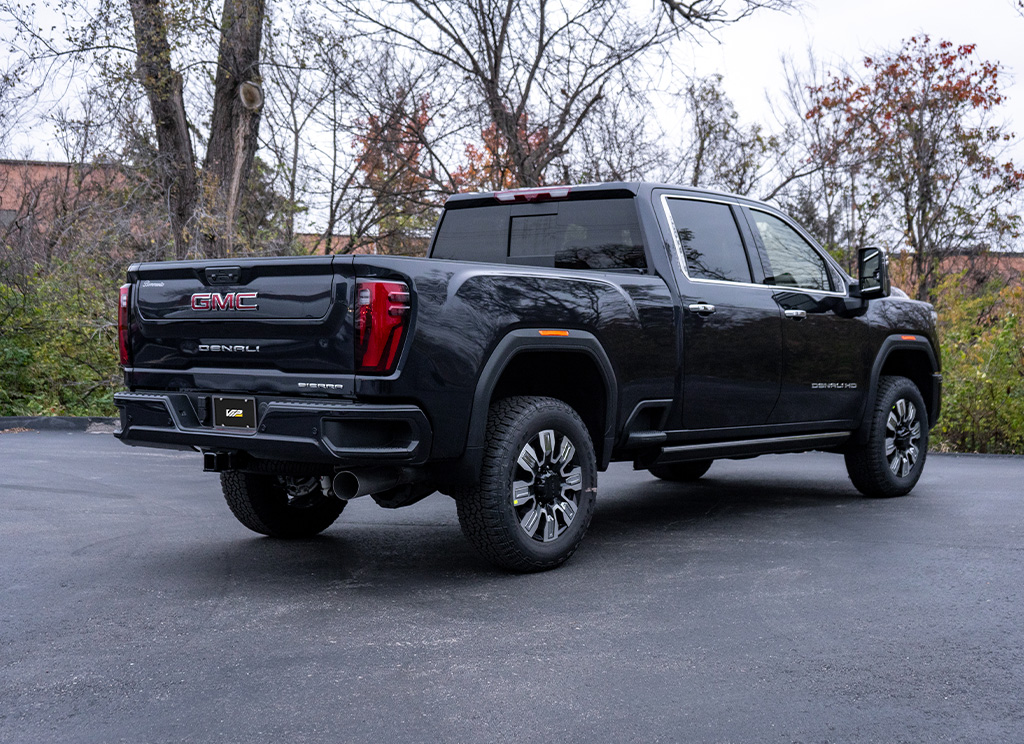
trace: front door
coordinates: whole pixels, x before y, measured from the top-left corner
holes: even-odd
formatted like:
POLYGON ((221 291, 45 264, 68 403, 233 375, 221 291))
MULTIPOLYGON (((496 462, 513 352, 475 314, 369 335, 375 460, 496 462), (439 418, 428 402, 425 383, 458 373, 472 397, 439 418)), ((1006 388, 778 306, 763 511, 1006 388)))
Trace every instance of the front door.
POLYGON ((871 359, 865 355, 868 328, 863 318, 847 311, 847 284, 826 258, 788 222, 767 211, 752 208, 745 211, 755 239, 764 258, 765 284, 774 287, 773 298, 783 312, 783 369, 779 401, 770 419, 770 423, 816 422, 829 425, 844 425, 859 416, 871 359))

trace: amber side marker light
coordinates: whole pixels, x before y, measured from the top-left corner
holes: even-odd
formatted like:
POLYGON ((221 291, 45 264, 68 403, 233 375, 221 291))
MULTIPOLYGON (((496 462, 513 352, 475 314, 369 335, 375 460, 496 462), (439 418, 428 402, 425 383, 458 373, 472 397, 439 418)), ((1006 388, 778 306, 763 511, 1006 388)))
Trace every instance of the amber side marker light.
POLYGON ((900 340, 916 341, 917 337, 913 335, 902 335, 900 340))
POLYGON ((539 333, 542 336, 558 336, 565 337, 569 336, 569 331, 565 330, 540 330, 539 333))

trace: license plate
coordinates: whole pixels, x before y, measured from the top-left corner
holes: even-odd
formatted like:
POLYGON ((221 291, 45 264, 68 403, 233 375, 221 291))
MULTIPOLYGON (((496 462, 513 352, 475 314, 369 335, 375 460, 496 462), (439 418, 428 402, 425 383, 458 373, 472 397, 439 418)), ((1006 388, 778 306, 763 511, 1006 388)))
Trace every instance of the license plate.
POLYGON ((254 398, 242 398, 214 397, 214 426, 244 428, 251 429, 256 427, 256 403, 254 398))

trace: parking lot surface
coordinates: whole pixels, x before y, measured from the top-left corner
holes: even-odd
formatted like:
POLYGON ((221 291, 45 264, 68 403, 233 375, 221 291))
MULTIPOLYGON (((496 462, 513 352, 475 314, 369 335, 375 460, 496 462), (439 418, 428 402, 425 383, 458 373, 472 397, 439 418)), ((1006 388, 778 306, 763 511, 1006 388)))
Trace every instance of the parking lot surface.
POLYGON ((126 448, 106 433, 21 432, 0 434, 0 741, 5 742, 650 742, 1016 742, 1024 739, 1024 458, 932 455, 914 493, 889 502, 861 499, 846 477, 841 456, 812 454, 717 462, 697 485, 670 485, 620 463, 599 476, 598 511, 580 551, 564 568, 523 577, 497 572, 476 555, 461 535, 452 501, 438 493, 410 509, 384 511, 367 498, 352 502, 333 527, 316 539, 283 543, 252 534, 234 520, 198 454, 126 448))

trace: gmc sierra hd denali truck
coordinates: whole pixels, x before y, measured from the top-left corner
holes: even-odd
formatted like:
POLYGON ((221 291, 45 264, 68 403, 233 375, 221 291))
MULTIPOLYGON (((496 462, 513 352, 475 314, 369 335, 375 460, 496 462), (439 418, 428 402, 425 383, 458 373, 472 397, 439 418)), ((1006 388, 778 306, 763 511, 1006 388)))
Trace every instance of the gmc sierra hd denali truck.
POLYGON ((438 490, 453 497, 464 533, 486 558, 513 571, 543 570, 560 564, 575 552, 594 513, 598 474, 615 459, 674 482, 698 479, 716 459, 815 450, 842 453, 853 485, 867 496, 888 497, 909 493, 922 474, 931 426, 939 415, 941 381, 934 311, 890 287, 884 254, 875 248, 860 251, 858 279, 853 279, 798 225, 771 206, 738 196, 643 182, 460 194, 447 200, 426 258, 350 255, 133 264, 120 291, 119 341, 126 391, 115 396, 121 419, 116 436, 126 444, 199 450, 207 471, 219 472, 224 497, 239 522, 258 533, 283 538, 311 536, 329 527, 352 498, 369 495, 385 508, 405 507, 438 490))

